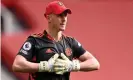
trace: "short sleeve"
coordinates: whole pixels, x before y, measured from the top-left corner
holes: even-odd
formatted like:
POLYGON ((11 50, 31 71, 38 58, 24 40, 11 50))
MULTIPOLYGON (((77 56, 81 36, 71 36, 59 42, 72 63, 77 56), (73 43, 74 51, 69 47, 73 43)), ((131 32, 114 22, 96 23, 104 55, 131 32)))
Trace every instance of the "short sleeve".
POLYGON ((30 37, 28 37, 26 41, 24 43, 20 49, 18 53, 18 55, 20 55, 24 57, 29 61, 31 61, 33 57, 35 54, 35 43, 34 38, 30 37))
POLYGON ((84 54, 86 50, 84 49, 80 43, 81 42, 79 42, 75 39, 73 37, 72 46, 73 50, 73 54, 74 56, 72 57, 77 58, 78 58, 83 54, 84 54))

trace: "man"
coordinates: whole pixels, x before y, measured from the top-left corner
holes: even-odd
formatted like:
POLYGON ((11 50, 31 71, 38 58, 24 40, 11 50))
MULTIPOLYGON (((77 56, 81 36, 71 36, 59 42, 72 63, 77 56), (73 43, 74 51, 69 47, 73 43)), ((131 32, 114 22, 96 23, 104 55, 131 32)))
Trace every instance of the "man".
POLYGON ((36 80, 69 80, 69 78, 70 72, 83 71, 89 71, 98 70, 100 65, 99 64, 99 63, 94 56, 82 47, 82 46, 75 38, 66 36, 63 33, 64 29, 65 30, 67 22, 67 14, 71 14, 71 10, 65 7, 64 4, 58 1, 53 1, 47 5, 45 14, 44 14, 48 22, 48 28, 42 33, 29 36, 21 48, 18 54, 15 59, 12 67, 14 72, 24 72, 29 73, 31 74, 33 79, 36 80))

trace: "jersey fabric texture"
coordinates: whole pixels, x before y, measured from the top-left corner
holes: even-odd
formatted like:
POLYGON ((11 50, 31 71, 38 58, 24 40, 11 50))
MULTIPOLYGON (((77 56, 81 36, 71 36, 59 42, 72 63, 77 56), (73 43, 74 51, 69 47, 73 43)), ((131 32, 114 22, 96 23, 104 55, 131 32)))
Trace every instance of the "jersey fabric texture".
MULTIPOLYGON (((69 37, 65 35, 62 35, 62 36, 59 42, 54 41, 54 39, 48 34, 46 30, 44 30, 44 32, 40 34, 36 34, 29 36, 25 42, 24 43, 20 50, 19 49, 18 55, 22 55, 24 57, 29 61, 31 62, 40 63, 40 61, 48 61, 54 54, 58 54, 60 55, 60 53, 63 53, 71 60, 75 59, 73 58, 78 58, 83 54, 85 53, 85 49, 82 46, 75 38, 69 37)), ((69 80, 70 72, 67 72, 62 75, 56 74, 53 72, 37 72, 33 74, 30 73, 29 80, 31 79, 34 80, 69 80)), ((62 57, 58 57, 60 58, 62 57)))

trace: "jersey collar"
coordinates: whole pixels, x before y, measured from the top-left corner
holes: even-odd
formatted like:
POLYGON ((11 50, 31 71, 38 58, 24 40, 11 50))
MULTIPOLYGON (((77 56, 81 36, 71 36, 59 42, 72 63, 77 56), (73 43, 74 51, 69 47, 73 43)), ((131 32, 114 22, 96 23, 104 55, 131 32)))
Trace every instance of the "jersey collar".
MULTIPOLYGON (((49 34, 48 34, 46 30, 44 30, 44 35, 50 40, 55 41, 55 39, 49 34)), ((63 36, 63 33, 62 35, 59 41, 61 41, 63 36)))

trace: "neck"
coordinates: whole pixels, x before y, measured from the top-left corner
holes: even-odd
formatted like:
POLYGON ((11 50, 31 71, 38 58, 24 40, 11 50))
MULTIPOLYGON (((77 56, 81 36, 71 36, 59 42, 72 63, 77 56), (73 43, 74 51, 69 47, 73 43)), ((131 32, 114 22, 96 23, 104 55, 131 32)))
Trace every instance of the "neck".
POLYGON ((54 29, 51 29, 49 26, 46 31, 47 31, 47 32, 55 41, 59 41, 60 40, 62 35, 62 31, 58 31, 54 29))

